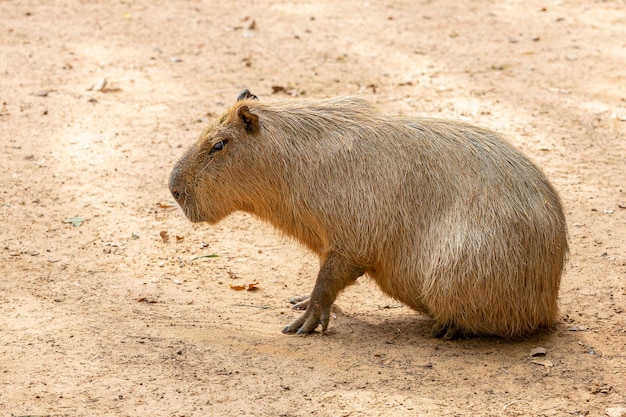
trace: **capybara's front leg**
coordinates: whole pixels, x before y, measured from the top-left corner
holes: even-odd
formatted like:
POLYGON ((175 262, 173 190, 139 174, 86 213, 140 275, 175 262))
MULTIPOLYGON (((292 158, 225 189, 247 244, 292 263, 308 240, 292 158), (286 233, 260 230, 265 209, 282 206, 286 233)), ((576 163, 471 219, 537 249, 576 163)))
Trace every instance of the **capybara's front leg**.
POLYGON ((356 265, 348 260, 335 253, 330 253, 322 263, 313 291, 307 304, 305 313, 285 327, 281 332, 288 333, 304 334, 313 332, 321 323, 322 328, 322 332, 326 331, 329 321, 331 307, 339 293, 348 285, 352 283, 360 276, 364 273, 365 269, 356 265))

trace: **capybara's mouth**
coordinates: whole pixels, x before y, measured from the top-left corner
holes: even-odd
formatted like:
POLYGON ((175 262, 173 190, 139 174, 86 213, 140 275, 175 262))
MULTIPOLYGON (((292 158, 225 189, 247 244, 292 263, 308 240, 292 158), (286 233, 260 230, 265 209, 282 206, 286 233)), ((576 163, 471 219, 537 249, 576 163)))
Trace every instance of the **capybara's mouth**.
POLYGON ((203 218, 198 210, 195 210, 186 204, 182 204, 181 207, 183 212, 189 220, 193 223, 199 223, 205 221, 205 219, 203 218))

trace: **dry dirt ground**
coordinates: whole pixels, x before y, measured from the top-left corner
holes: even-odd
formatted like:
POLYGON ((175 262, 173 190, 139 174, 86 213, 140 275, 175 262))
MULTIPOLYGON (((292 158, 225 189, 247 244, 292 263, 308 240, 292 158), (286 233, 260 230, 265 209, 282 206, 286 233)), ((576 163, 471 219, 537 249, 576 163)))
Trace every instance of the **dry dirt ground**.
POLYGON ((626 8, 624 1, 538 0, 495 2, 484 1, 235 1, 12 1, 0 0, 0 221, 0 416, 380 416, 588 416, 619 415, 626 402, 626 8), (311 290, 318 266, 315 257, 254 219, 237 213, 216 226, 190 224, 172 202, 166 184, 171 167, 210 119, 220 114, 243 87, 248 87, 263 100, 359 94, 373 101, 385 112, 462 119, 500 131, 542 167, 563 196, 569 223, 571 255, 560 293, 561 316, 555 330, 524 341, 477 338, 448 342, 429 338, 430 320, 386 298, 365 277, 339 297, 329 335, 285 336, 279 330, 295 316, 286 300, 311 290), (256 282, 258 291, 236 291, 232 287, 256 282), (530 358, 535 347, 545 347, 546 357, 530 358), (87 219, 79 226, 63 222, 72 217, 87 219))

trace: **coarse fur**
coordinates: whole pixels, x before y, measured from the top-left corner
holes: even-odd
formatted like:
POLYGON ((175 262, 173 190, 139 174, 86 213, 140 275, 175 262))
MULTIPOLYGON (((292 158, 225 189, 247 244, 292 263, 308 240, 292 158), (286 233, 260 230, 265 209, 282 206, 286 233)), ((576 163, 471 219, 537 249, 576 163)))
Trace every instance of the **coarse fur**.
POLYGON ((495 133, 460 122, 422 118, 386 117, 361 98, 296 99, 267 103, 244 91, 235 105, 203 131, 197 143, 188 150, 175 167, 170 178, 171 191, 190 221, 215 223, 235 211, 249 212, 305 245, 320 257, 321 268, 305 314, 287 326, 283 332, 308 333, 320 325, 327 329, 330 307, 340 291, 364 273, 375 280, 384 293, 435 319, 432 335, 448 338, 475 334, 520 337, 554 324, 560 280, 568 252, 566 225, 560 198, 543 173, 530 160, 495 133))

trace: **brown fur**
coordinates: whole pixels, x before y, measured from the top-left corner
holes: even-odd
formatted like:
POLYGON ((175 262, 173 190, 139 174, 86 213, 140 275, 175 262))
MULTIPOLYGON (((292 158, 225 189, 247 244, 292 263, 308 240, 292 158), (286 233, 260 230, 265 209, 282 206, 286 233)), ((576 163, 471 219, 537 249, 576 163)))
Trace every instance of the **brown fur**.
POLYGON ((493 132, 458 122, 431 119, 390 117, 382 115, 363 99, 290 100, 272 103, 260 102, 248 92, 219 120, 204 130, 196 144, 182 157, 171 174, 170 189, 190 221, 215 223, 234 211, 249 212, 305 245, 320 257, 321 268, 305 314, 287 326, 283 332, 311 333, 320 323, 327 329, 330 307, 340 291, 364 273, 374 279, 385 293, 434 319, 433 335, 451 338, 459 334, 482 334, 517 338, 553 324, 557 313, 557 294, 568 251, 566 224, 559 196, 541 171, 526 157, 493 132))

